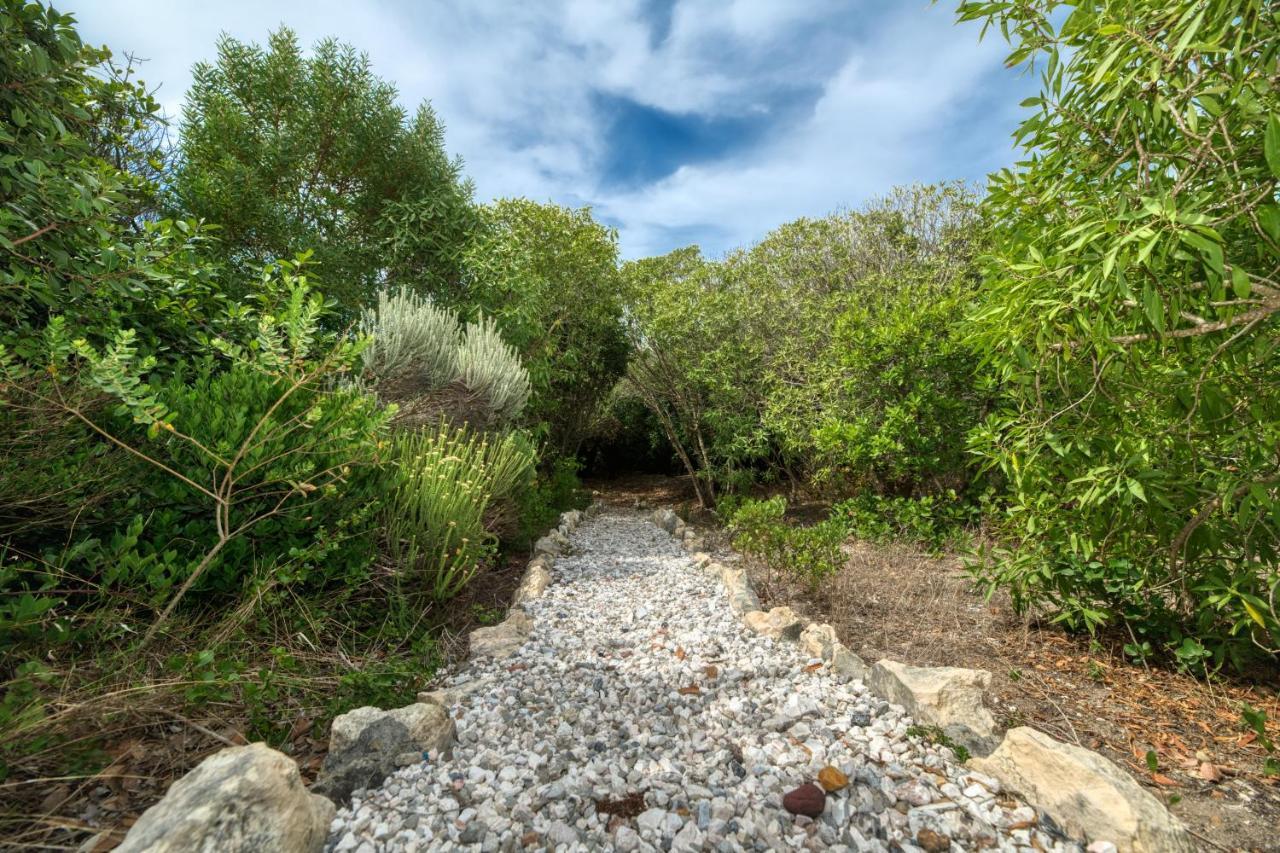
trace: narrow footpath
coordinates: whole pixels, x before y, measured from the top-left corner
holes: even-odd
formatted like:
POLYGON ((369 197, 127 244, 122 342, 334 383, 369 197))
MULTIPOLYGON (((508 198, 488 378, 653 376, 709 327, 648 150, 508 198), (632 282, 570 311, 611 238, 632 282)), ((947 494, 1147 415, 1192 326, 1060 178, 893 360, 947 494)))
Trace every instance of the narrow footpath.
POLYGON ((556 558, 547 593, 525 606, 535 625, 529 639, 508 659, 475 659, 448 684, 458 737, 449 760, 403 767, 376 790, 360 791, 332 822, 329 851, 515 850, 780 850, 959 851, 975 850, 1080 851, 1080 845, 1049 834, 1032 809, 1001 793, 998 783, 956 764, 950 750, 907 735, 910 720, 900 709, 871 695, 860 681, 846 681, 794 645, 749 633, 731 609, 720 581, 701 570, 670 536, 638 513, 612 511, 585 521, 572 535, 570 554, 556 558), (820 777, 832 788, 815 819, 790 813, 781 803, 785 794, 820 777))

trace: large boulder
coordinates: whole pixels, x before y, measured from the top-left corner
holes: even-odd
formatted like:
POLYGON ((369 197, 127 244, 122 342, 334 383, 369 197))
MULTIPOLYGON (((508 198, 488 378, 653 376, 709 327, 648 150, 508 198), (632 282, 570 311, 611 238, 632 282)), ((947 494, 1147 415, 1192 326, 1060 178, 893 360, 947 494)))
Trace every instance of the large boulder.
POLYGON ((886 699, 905 708, 918 723, 939 727, 950 738, 975 754, 987 755, 999 744, 994 718, 984 705, 985 694, 990 684, 991 674, 985 671, 948 667, 914 667, 894 661, 881 660, 872 667, 867 676, 867 685, 875 692, 886 699))
POLYGON ((747 626, 756 633, 775 639, 798 640, 804 628, 804 623, 796 613, 789 607, 782 606, 773 608, 766 612, 758 610, 745 613, 743 619, 747 626))
POLYGON ((533 629, 533 619, 519 608, 511 610, 506 620, 497 625, 473 630, 470 635, 470 650, 473 657, 490 657, 498 660, 505 659, 516 652, 533 629))
POLYGON ((333 803, 306 790, 294 761, 261 743, 224 749, 206 758, 200 765, 173 784, 163 799, 146 811, 135 823, 117 850, 127 853, 184 853, 197 850, 207 853, 261 853, 266 850, 305 853, 322 850, 335 810, 333 803))
POLYGON ((419 702, 402 708, 386 711, 373 707, 362 707, 335 718, 331 728, 329 750, 313 790, 338 803, 345 803, 355 789, 375 787, 399 767, 427 760, 437 761, 450 753, 455 736, 455 724, 441 705, 419 702))
POLYGON ((1064 743, 1034 729, 1022 726, 1008 731, 999 747, 988 757, 975 759, 969 765, 980 772, 997 778, 1007 788, 1015 792, 1046 813, 1070 835, 1098 842, 1112 842, 1118 850, 1136 853, 1189 853, 1197 848, 1183 825, 1154 797, 1111 762, 1096 753, 1078 746, 1064 743))

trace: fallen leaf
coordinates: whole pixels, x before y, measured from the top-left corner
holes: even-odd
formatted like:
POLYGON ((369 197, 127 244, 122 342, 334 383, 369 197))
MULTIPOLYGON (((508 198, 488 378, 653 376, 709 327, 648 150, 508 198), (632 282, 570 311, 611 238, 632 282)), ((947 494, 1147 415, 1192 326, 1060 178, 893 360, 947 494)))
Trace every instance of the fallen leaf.
POLYGON ((698 685, 694 684, 685 687, 679 688, 677 692, 682 695, 697 695, 701 693, 701 689, 698 685))
POLYGON ((1222 780, 1222 775, 1218 768, 1213 764, 1209 762, 1205 762, 1200 764, 1198 772, 1201 778, 1210 782, 1218 782, 1222 780))
POLYGON ((713 665, 709 665, 704 668, 705 675, 709 679, 717 679, 719 672, 717 667, 713 665))
POLYGON ((808 665, 804 668, 804 672, 811 673, 817 671, 823 667, 823 663, 816 663, 808 665))
POLYGON ((676 658, 682 661, 686 659, 687 655, 681 646, 677 646, 675 653, 676 658))
POLYGON ((1150 775, 1152 779, 1158 785, 1175 787, 1180 784, 1164 774, 1154 773, 1150 775))

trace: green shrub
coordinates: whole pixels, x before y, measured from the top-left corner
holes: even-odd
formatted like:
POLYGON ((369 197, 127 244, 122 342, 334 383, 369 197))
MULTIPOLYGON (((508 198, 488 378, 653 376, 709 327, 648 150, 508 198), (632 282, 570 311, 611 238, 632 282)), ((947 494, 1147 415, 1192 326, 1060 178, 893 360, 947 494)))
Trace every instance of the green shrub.
POLYGON ((1009 590, 1018 607, 1045 610, 1067 625, 1093 631, 1113 626, 1133 635, 1132 652, 1166 654, 1178 663, 1236 664, 1280 652, 1280 616, 1274 609, 1280 584, 1280 347, 1280 287, 1275 272, 1280 261, 1280 89, 1275 83, 1280 27, 1274 4, 1245 0, 1209 3, 1159 0, 1073 4, 1069 16, 1052 0, 1019 3, 971 2, 960 5, 960 18, 980 20, 1011 39, 1010 65, 1034 62, 1045 70, 1041 89, 1016 135, 1027 156, 1015 167, 992 175, 984 205, 996 228, 994 249, 972 326, 972 341, 1001 382, 1001 408, 974 431, 972 445, 979 458, 1007 479, 1011 493, 1002 528, 1004 544, 976 569, 986 585, 1009 590))
POLYGON ((764 500, 741 500, 729 516, 729 528, 736 548, 760 558, 772 570, 780 570, 797 576, 816 589, 826 577, 836 573, 844 564, 841 546, 846 536, 846 529, 839 519, 830 519, 808 526, 791 525, 785 521, 786 501, 780 495, 764 500))
POLYGON ((849 534, 873 542, 907 541, 922 544, 936 552, 958 547, 981 521, 985 503, 976 503, 949 490, 944 495, 925 495, 918 498, 886 497, 865 491, 856 497, 839 503, 832 508, 832 518, 842 523, 849 534))
POLYGON ((623 308, 618 285, 617 233, 594 220, 589 209, 573 209, 521 199, 501 199, 479 209, 483 227, 467 251, 468 291, 452 304, 469 313, 477 308, 496 321, 504 339, 517 351, 528 370, 531 396, 523 422, 537 431, 548 455, 573 456, 588 433, 600 405, 625 369, 628 348, 622 324, 623 308))
POLYGON ((570 457, 559 457, 552 460, 547 469, 538 473, 533 485, 517 498, 516 509, 518 516, 518 534, 516 545, 529 545, 557 523, 558 516, 564 511, 572 509, 582 509, 590 504, 590 495, 582 486, 577 474, 579 465, 578 459, 570 457))

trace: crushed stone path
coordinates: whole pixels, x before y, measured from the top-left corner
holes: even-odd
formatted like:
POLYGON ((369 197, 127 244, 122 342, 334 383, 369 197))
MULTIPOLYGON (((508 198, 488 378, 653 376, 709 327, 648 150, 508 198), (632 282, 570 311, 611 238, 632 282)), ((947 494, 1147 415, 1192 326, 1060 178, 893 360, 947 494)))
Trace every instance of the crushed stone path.
POLYGON ((793 645, 749 633, 731 609, 720 581, 699 569, 671 537, 638 514, 613 511, 586 521, 571 535, 571 554, 556 558, 551 587, 526 607, 536 625, 520 651, 502 661, 473 660, 448 685, 474 691, 454 701, 458 740, 448 761, 402 768, 377 790, 359 791, 333 822, 327 849, 339 851, 512 850, 777 850, 960 851, 973 850, 1080 851, 1036 818, 1035 811, 1001 793, 998 783, 957 765, 950 750, 909 735, 910 718, 854 681, 846 681, 793 645), (828 796, 819 819, 791 815, 782 806, 782 797, 829 765, 846 774, 849 784, 828 796))

